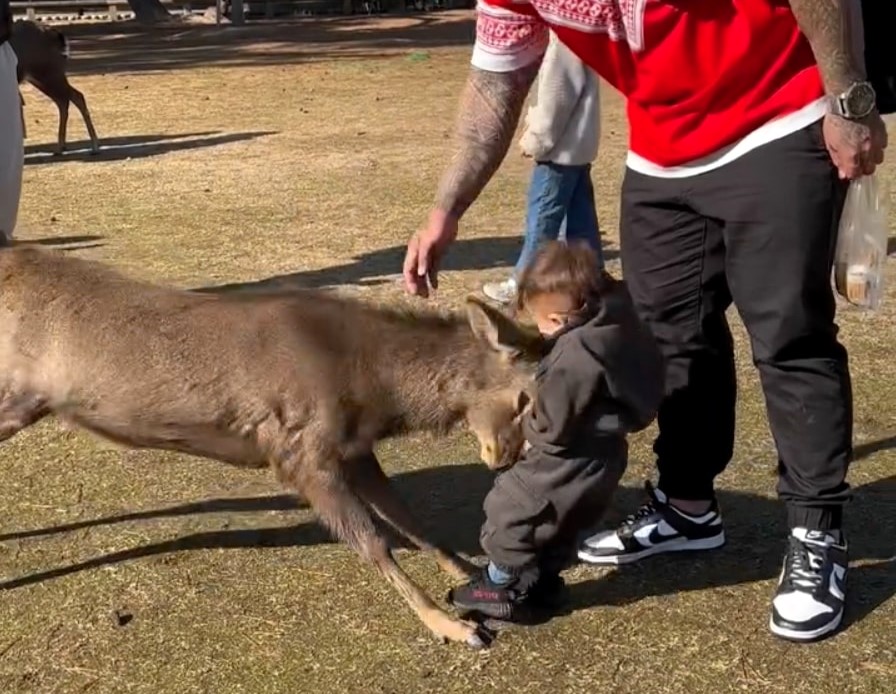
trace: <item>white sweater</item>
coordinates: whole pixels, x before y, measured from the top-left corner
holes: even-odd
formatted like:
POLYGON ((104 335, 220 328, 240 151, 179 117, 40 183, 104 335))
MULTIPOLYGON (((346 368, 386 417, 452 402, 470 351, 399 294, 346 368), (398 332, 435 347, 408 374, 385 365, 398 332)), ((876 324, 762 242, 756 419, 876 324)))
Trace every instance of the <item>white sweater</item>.
POLYGON ((592 163, 597 158, 600 133, 600 103, 598 76, 552 34, 533 92, 533 103, 526 118, 526 129, 520 141, 521 150, 536 160, 568 165, 580 165, 592 163))

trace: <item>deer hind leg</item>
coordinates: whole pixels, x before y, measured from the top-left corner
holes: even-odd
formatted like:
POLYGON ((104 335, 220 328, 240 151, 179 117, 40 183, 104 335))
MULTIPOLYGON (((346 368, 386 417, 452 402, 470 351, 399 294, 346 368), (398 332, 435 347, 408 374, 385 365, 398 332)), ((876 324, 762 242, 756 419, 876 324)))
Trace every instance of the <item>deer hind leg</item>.
POLYGON ((427 540, 419 522, 393 488, 389 479, 382 469, 375 455, 371 453, 350 461, 346 465, 352 490, 385 521, 420 550, 432 557, 443 571, 455 578, 462 580, 467 580, 478 572, 477 567, 454 552, 427 540))
POLYGON ((85 98, 82 92, 69 85, 69 97, 71 102, 79 111, 85 124, 91 143, 91 151, 96 154, 99 150, 99 142, 85 98))
POLYGON ((466 643, 475 648, 481 648, 488 644, 488 633, 474 623, 460 620, 451 616, 434 603, 407 575, 396 562, 389 549, 385 540, 378 532, 369 511, 336 470, 343 467, 334 461, 333 469, 316 468, 303 470, 296 488, 309 503, 327 527, 365 559, 373 564, 405 601, 429 630, 440 639, 466 643))
POLYGON ((59 123, 57 145, 54 152, 60 156, 66 149, 66 138, 69 109, 69 99, 54 99, 59 111, 59 123))
POLYGON ((0 442, 6 441, 20 431, 35 423, 49 414, 50 410, 42 399, 32 395, 26 395, 7 391, 0 394, 0 442))

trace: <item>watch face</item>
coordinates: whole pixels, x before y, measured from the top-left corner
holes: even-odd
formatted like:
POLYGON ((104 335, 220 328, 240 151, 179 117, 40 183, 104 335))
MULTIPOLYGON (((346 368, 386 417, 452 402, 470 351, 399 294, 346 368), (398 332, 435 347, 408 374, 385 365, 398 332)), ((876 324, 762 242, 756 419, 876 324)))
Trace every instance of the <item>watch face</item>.
POLYGON ((863 117, 872 111, 875 105, 876 96, 872 87, 867 83, 857 83, 852 86, 846 96, 846 105, 850 114, 857 117, 863 117))

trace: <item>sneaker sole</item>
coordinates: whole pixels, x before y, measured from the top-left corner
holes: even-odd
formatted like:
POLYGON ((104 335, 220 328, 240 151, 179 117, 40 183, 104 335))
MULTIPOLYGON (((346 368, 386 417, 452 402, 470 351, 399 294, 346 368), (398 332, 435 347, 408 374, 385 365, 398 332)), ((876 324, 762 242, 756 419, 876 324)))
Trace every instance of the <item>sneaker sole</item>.
POLYGON ((842 621, 845 609, 841 609, 832 621, 823 626, 811 631, 803 631, 791 629, 777 625, 774 621, 774 616, 770 617, 769 624, 769 629, 774 635, 786 640, 796 642, 809 642, 821 639, 835 631, 840 625, 842 621))
POLYGON ((584 562, 596 565, 618 565, 632 563, 654 555, 671 552, 703 551, 715 549, 722 547, 726 540, 723 533, 713 537, 687 541, 679 544, 667 543, 646 548, 638 552, 618 555, 595 555, 584 549, 578 551, 578 558, 584 562))

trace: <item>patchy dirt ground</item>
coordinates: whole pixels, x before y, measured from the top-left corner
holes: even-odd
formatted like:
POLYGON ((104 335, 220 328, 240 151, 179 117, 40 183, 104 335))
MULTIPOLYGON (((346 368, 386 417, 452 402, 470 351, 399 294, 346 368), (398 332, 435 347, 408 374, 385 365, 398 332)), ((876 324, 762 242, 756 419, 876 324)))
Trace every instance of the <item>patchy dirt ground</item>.
MULTIPOLYGON (((690 694, 733 692, 890 692, 896 679, 896 481, 895 274, 890 266, 888 306, 876 317, 845 308, 840 318, 855 378, 857 459, 850 476, 857 496, 849 511, 853 562, 847 629, 826 643, 800 647, 778 642, 766 630, 768 602, 778 570, 783 534, 782 508, 774 501, 774 452, 742 330, 737 331, 742 389, 736 459, 719 483, 731 543, 715 555, 654 560, 623 571, 576 568, 568 576, 575 597, 570 612, 534 629, 506 631, 485 654, 434 643, 389 588, 314 524, 310 513, 283 496, 271 476, 169 454, 116 451, 46 422, 0 447, 0 690, 7 692, 271 693, 276 692, 679 692, 690 694)), ((468 58, 472 26, 464 12, 394 20, 318 20, 238 28, 169 28, 147 34, 127 25, 72 27, 72 80, 86 94, 105 148, 97 158, 84 153, 83 129, 73 111, 70 128, 75 150, 60 160, 48 156, 57 121, 53 105, 26 88, 29 140, 20 237, 108 262, 138 276, 183 286, 272 282, 284 286, 338 286, 377 300, 405 301, 395 283, 404 243, 425 212, 449 147, 450 124, 468 58)), ((490 482, 468 437, 458 435, 445 442, 415 439, 384 445, 381 458, 434 535, 476 553, 481 500, 490 482)), ((450 258, 439 302, 450 306, 486 279, 502 277, 518 251, 528 165, 513 153, 470 217, 450 258)), ((608 246, 613 251, 625 130, 620 101, 608 91, 602 156, 594 174, 608 246)), ((631 465, 608 523, 632 508, 651 469, 650 432, 635 440, 631 465)), ((403 551, 402 563, 439 598, 450 585, 427 560, 403 551)))

